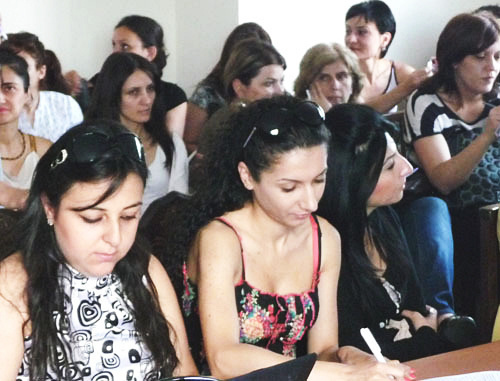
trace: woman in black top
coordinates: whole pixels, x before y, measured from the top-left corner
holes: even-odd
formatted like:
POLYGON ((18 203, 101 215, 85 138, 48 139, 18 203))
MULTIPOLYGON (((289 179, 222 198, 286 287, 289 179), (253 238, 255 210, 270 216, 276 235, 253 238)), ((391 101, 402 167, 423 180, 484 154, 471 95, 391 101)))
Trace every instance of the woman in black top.
POLYGON ((352 345, 364 350, 369 350, 360 334, 360 328, 369 327, 382 348, 382 354, 389 358, 404 361, 435 354, 452 349, 451 344, 437 333, 437 314, 435 309, 425 305, 419 283, 409 256, 406 242, 396 215, 389 206, 399 201, 403 194, 406 178, 412 171, 411 165, 398 152, 394 141, 389 134, 392 124, 367 105, 344 104, 333 107, 327 114, 326 123, 333 134, 328 159, 328 170, 325 192, 318 209, 319 214, 327 218, 340 232, 342 243, 342 263, 338 289, 339 341, 340 346, 352 345))

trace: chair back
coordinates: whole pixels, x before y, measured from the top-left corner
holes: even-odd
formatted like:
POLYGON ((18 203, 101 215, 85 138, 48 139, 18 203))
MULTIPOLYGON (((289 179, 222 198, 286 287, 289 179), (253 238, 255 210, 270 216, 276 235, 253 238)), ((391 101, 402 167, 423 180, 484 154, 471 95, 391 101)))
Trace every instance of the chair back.
POLYGON ((500 305, 499 305, 493 329, 492 338, 492 342, 495 341, 500 341, 500 305))

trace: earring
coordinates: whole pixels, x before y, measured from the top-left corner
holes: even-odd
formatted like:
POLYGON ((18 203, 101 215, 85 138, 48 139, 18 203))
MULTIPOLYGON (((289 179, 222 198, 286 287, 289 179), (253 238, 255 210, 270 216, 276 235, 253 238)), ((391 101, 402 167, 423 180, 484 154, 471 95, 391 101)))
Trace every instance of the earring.
POLYGON ((53 226, 54 224, 54 220, 51 218, 47 218, 47 223, 49 226, 53 226))

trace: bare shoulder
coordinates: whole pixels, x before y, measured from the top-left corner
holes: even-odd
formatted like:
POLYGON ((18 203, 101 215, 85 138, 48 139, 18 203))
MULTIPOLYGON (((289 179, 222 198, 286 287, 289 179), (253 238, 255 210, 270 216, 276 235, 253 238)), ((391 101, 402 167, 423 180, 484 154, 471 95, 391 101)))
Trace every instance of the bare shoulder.
POLYGON ((25 289, 28 278, 20 253, 15 253, 4 259, 0 264, 0 297, 12 304, 20 311, 26 311, 25 298, 25 289))
POLYGON ((149 274, 153 280, 154 281, 158 278, 166 277, 168 278, 166 271, 161 263, 158 259, 158 258, 153 255, 150 255, 149 265, 148 266, 148 270, 149 274))
POLYGON ((322 235, 321 240, 321 252, 324 259, 322 266, 324 265, 328 266, 329 265, 337 266, 340 262, 340 244, 341 242, 340 235, 336 228, 332 225, 325 219, 318 216, 318 219, 322 235))
POLYGON ((36 146, 36 152, 41 156, 49 149, 52 144, 52 142, 46 139, 39 137, 33 137, 35 138, 36 146))
POLYGON ((403 62, 398 62, 394 61, 394 66, 396 73, 396 77, 397 77, 399 81, 404 81, 405 78, 410 74, 415 71, 415 68, 412 66, 403 62))
POLYGON ((241 269, 241 246, 239 238, 236 233, 232 228, 221 221, 214 220, 201 229, 197 238, 199 264, 203 267, 217 268, 222 270, 222 268, 233 273, 235 278, 241 269))
POLYGON ((240 245, 239 238, 235 232, 230 226, 223 222, 219 220, 213 220, 200 230, 199 235, 200 244, 212 246, 214 244, 224 249, 224 250, 237 247, 239 251, 240 245))

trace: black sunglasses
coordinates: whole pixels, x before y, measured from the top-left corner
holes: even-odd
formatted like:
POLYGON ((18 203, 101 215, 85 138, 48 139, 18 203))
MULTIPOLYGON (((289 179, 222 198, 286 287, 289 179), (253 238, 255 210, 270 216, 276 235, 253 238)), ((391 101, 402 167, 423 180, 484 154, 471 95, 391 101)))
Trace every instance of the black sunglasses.
POLYGON ((81 134, 74 137, 60 152, 56 158, 51 164, 51 170, 67 160, 76 163, 91 163, 101 157, 104 153, 114 149, 120 151, 123 155, 139 162, 145 162, 144 150, 142 144, 137 136, 132 133, 122 133, 111 136, 103 132, 94 131, 81 134))
POLYGON ((257 131, 262 132, 268 136, 278 136, 291 127, 293 119, 295 119, 311 127, 317 127, 321 126, 325 118, 324 110, 314 102, 305 100, 301 102, 292 109, 290 109, 283 107, 270 110, 262 114, 255 126, 251 130, 243 145, 243 149, 247 146, 252 137, 257 131))

